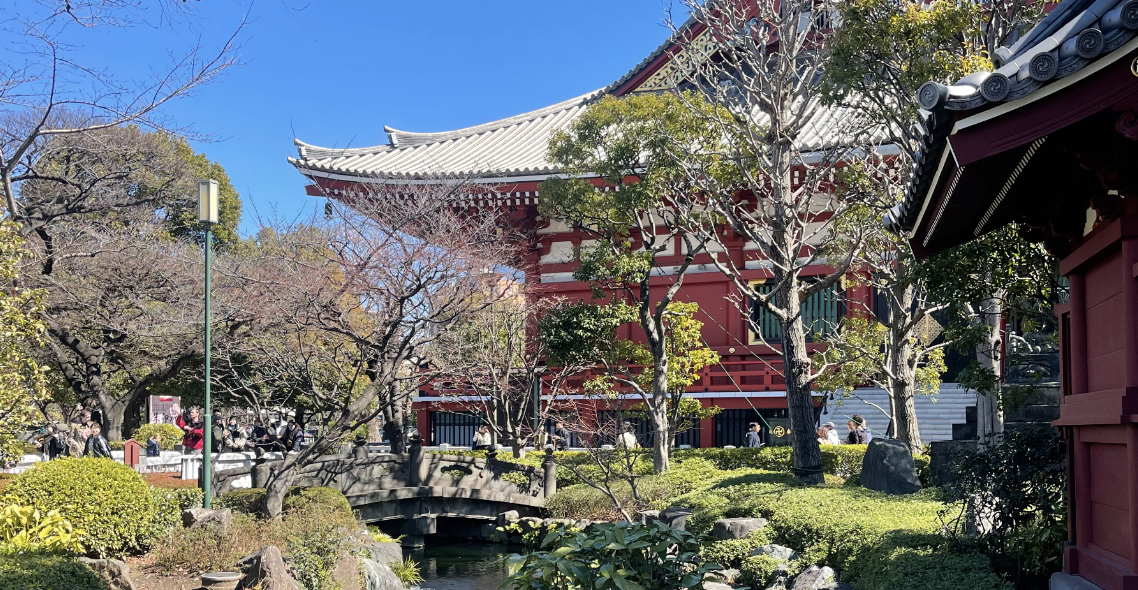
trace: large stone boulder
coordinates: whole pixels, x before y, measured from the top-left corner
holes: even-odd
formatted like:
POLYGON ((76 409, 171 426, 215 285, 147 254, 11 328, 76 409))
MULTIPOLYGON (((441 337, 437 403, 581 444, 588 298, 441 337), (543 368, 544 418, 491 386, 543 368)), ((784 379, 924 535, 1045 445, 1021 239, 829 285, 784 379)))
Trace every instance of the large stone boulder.
POLYGON ((227 508, 214 510, 202 508, 192 508, 182 511, 182 518, 183 526, 187 528, 198 528, 206 526, 216 526, 222 529, 227 529, 232 523, 233 517, 231 509, 227 508))
POLYGON ((688 508, 678 507, 670 507, 660 512, 658 519, 673 528, 681 530, 686 530, 686 524, 688 517, 692 515, 692 510, 688 508))
POLYGON ((767 520, 762 518, 725 518, 716 521, 710 534, 714 538, 720 540, 739 539, 747 537, 755 531, 763 529, 767 524, 767 520))
POLYGON ((893 495, 912 494, 922 489, 919 481, 911 452, 908 445, 898 440, 874 438, 869 444, 863 462, 860 482, 863 487, 893 495))
POLYGON ((836 587, 836 579, 835 572, 829 567, 820 567, 816 565, 812 565, 796 577, 790 590, 819 590, 828 589, 836 587))
POLYGON ((399 578, 387 565, 381 564, 369 559, 364 558, 359 561, 364 583, 366 590, 403 590, 403 585, 399 578))
POLYGON ((289 573, 279 549, 274 546, 266 546, 242 559, 238 564, 245 574, 237 586, 237 590, 302 590, 301 586, 289 573))
POLYGON ((106 584, 109 590, 135 590, 130 578, 129 571, 129 566, 120 560, 112 559, 92 559, 81 557, 78 560, 93 570, 106 584))
POLYGON ((799 557, 797 552, 790 548, 775 544, 761 545, 753 549, 751 555, 754 556, 769 556, 778 561, 782 562, 795 560, 799 557))
POLYGON ((332 572, 332 578, 338 585, 341 590, 362 590, 360 575, 360 567, 355 557, 346 552, 341 552, 336 562, 332 572))
POLYGON ((403 559, 402 548, 400 544, 396 542, 371 542, 363 546, 372 560, 382 565, 397 564, 402 563, 403 559))

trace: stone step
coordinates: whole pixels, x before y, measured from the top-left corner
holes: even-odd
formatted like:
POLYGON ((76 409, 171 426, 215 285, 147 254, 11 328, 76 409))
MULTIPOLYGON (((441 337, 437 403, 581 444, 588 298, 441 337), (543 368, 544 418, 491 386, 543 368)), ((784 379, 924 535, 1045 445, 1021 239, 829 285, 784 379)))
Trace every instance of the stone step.
POLYGON ((1013 410, 1005 415, 1005 423, 1020 422, 1050 422, 1059 419, 1060 413, 1060 408, 1056 405, 1024 405, 1013 410))

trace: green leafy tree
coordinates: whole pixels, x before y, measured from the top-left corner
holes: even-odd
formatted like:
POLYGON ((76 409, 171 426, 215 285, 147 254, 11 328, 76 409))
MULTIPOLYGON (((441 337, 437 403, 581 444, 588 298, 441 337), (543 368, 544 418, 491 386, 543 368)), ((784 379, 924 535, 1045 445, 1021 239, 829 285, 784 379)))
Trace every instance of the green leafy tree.
POLYGON ((607 96, 594 104, 566 131, 555 133, 550 142, 549 157, 567 177, 555 177, 542 183, 540 212, 589 236, 593 244, 580 248, 574 279, 592 283, 594 299, 615 298, 602 317, 635 321, 644 333, 646 345, 618 344, 608 348, 623 361, 618 364, 607 362, 613 380, 640 393, 650 413, 655 436, 653 463, 657 473, 669 469, 669 449, 674 433, 669 415, 669 400, 680 385, 669 381, 697 363, 705 367, 712 353, 685 345, 686 359, 673 359, 668 333, 680 328, 686 313, 674 300, 695 257, 705 251, 707 238, 699 239, 687 229, 692 223, 673 203, 686 199, 693 189, 668 153, 674 141, 697 148, 716 144, 719 136, 709 121, 690 112, 681 98, 671 95, 644 94, 621 98, 607 96), (628 369, 633 363, 651 368, 634 377, 628 369), (680 365, 675 371, 670 366, 674 361, 680 365), (668 277, 654 281, 653 276, 668 277))
MULTIPOLYGON (((871 215, 859 214, 845 221, 847 228, 860 222, 865 226, 857 231, 870 236, 859 256, 871 284, 885 297, 887 338, 878 371, 898 377, 888 380, 898 437, 920 445, 910 392, 919 390, 916 368, 936 366, 936 360, 924 351, 938 348, 916 331, 928 332, 931 313, 950 308, 963 327, 949 328, 941 345, 952 341, 958 349, 971 345, 977 359, 971 372, 990 376, 986 390, 978 389, 979 429, 982 437, 1003 431, 997 396, 984 394, 1000 379, 1001 324, 1010 277, 1037 267, 1033 261, 1004 274, 989 265, 1028 260, 1020 256, 1032 248, 1011 234, 983 239, 983 249, 1007 248, 987 260, 967 254, 967 247, 941 256, 932 266, 917 260, 905 238, 884 233, 876 219, 897 204, 906 186, 872 169, 883 162, 859 162, 864 165, 847 175, 849 196, 875 213, 871 215)), ((1027 28, 1042 16, 1042 5, 1024 0, 967 4, 943 0, 931 3, 855 0, 838 4, 841 24, 829 41, 830 65, 822 82, 824 98, 832 104, 856 107, 876 125, 893 131, 892 139, 902 152, 890 165, 905 170, 915 156, 922 130, 910 123, 918 118, 917 89, 926 81, 949 83, 969 73, 993 68, 991 58, 1015 31, 1027 28)), ((839 350, 855 353, 851 342, 868 338, 873 334, 850 334, 845 345, 835 342, 839 350)), ((876 355, 859 356, 864 363, 876 355)), ((838 361, 835 350, 828 361, 838 361)))
POLYGON ((42 301, 42 293, 20 287, 18 261, 28 256, 15 225, 7 221, 0 221, 0 415, 0 457, 21 455, 21 442, 18 437, 27 428, 38 405, 48 398, 44 372, 30 354, 30 349, 40 348, 44 337, 44 326, 39 317, 42 301))

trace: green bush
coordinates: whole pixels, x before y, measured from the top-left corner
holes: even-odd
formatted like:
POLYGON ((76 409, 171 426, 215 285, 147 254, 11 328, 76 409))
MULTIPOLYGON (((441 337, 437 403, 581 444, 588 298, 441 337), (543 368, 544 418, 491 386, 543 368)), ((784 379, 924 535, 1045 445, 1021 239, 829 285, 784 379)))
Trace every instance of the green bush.
POLYGON ((352 519, 353 515, 351 507, 343 493, 336 489, 328 487, 308 487, 304 488, 294 487, 286 495, 283 501, 283 512, 287 514, 312 507, 319 507, 326 508, 331 513, 341 518, 352 519))
MULTIPOLYGON (((322 506, 338 517, 353 518, 352 510, 345 496, 337 489, 326 487, 294 487, 286 495, 282 504, 282 511, 286 513, 295 512, 311 506, 322 506)), ((266 490, 262 488, 251 488, 247 489, 235 489, 218 497, 213 504, 217 507, 227 507, 236 511, 256 516, 264 516, 264 507, 266 490)))
POLYGON ((706 562, 718 564, 726 568, 740 568, 751 555, 752 551, 757 547, 771 542, 769 534, 766 530, 762 529, 745 538, 713 541, 704 545, 701 549, 701 556, 706 562))
POLYGON ((263 516, 266 490, 262 488, 250 488, 246 489, 234 489, 217 497, 212 505, 219 508, 229 508, 235 511, 255 516, 263 516))
POLYGON ((740 573, 739 582, 761 588, 767 586, 772 580, 781 562, 768 555, 761 555, 759 556, 749 556, 743 559, 738 566, 740 573))
POLYGON ((651 524, 625 523, 596 525, 585 532, 557 529, 549 533, 541 544, 545 550, 510 557, 508 562, 511 575, 507 583, 518 590, 535 590, 553 588, 588 588, 596 590, 622 590, 636 588, 659 590, 677 590, 700 586, 706 573, 720 569, 719 565, 703 563, 699 556, 699 542, 696 536, 657 521, 651 524))
POLYGON ((14 552, 0 555, 0 590, 107 590, 106 584, 87 566, 79 562, 73 557, 65 554, 33 552, 14 552))
POLYGON ((183 439, 184 433, 182 429, 172 424, 143 424, 132 434, 131 438, 139 442, 145 449, 149 436, 156 433, 160 435, 159 446, 161 450, 172 450, 176 444, 180 444, 183 439))
POLYGON ((118 440, 120 441, 108 441, 108 447, 113 451, 121 451, 125 449, 125 441, 118 440))
POLYGON ((115 557, 144 550, 154 532, 156 512, 155 501, 143 478, 131 468, 109 459, 81 458, 65 458, 54 461, 37 463, 34 467, 13 479, 5 491, 5 499, 23 505, 31 505, 43 511, 56 510, 76 528, 84 531, 79 540, 90 554, 100 557, 115 557))
POLYGON ((162 534, 174 527, 179 526, 181 522, 181 512, 186 509, 202 507, 204 495, 200 488, 161 488, 151 487, 150 491, 155 503, 155 517, 154 526, 155 534, 162 534))

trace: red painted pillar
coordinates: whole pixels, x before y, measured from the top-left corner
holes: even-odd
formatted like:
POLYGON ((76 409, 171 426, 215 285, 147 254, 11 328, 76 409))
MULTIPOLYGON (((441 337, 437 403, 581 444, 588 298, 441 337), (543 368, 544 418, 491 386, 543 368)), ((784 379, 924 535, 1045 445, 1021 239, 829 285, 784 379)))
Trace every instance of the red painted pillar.
MULTIPOLYGON (((709 417, 700 420, 700 433, 699 448, 705 448, 714 447, 714 417, 709 417)), ((711 400, 707 399, 700 399, 702 407, 706 408, 712 405, 711 400)))
POLYGON ((416 420, 417 426, 423 441, 423 445, 429 445, 432 443, 431 439, 429 414, 429 410, 425 409, 416 410, 417 415, 416 420))
POLYGON ((1071 332, 1070 339, 1071 347, 1070 356, 1072 377, 1071 381, 1072 395, 1083 394, 1088 392, 1087 365, 1086 303, 1085 296, 1085 283, 1083 275, 1074 273, 1069 276, 1071 311, 1071 320, 1070 324, 1071 332))

